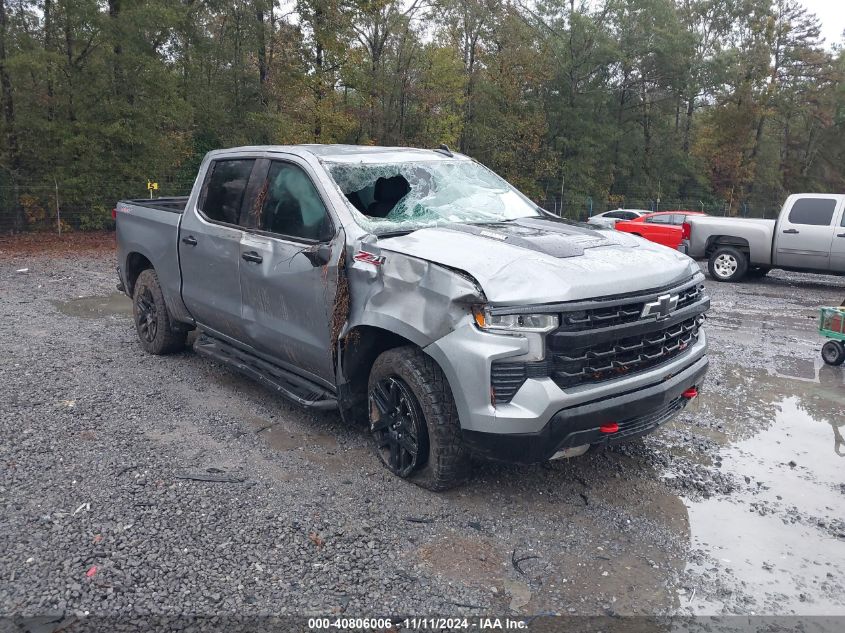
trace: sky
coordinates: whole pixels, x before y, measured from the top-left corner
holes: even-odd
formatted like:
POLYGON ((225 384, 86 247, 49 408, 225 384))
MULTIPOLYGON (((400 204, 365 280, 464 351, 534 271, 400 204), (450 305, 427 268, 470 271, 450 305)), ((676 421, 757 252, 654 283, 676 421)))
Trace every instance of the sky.
POLYGON ((845 28, 845 0, 801 0, 805 6, 819 18, 821 26, 821 34, 826 40, 826 44, 829 49, 833 45, 842 43, 842 33, 845 28))

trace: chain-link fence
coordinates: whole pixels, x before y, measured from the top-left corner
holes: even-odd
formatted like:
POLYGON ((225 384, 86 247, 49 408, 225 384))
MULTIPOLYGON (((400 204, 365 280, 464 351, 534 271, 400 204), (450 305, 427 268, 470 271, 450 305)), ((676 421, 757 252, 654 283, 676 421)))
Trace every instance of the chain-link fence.
MULTIPOLYGON (((0 233, 39 231, 59 232, 113 229, 112 211, 118 199, 189 195, 194 179, 183 175, 133 180, 103 179, 94 186, 72 181, 12 181, 7 174, 0 172, 0 233), (154 182, 158 189, 149 189, 154 182)), ((639 209, 653 211, 687 210, 704 212, 712 215, 757 218, 777 218, 784 198, 780 196, 757 197, 752 201, 705 198, 661 198, 639 194, 598 195, 568 192, 539 202, 546 209, 562 217, 583 221, 592 215, 617 208, 639 209)))
POLYGON ((165 177, 146 180, 119 180, 106 178, 91 186, 76 181, 12 181, 8 175, 0 173, 0 233, 25 232, 56 232, 113 229, 112 210, 119 199, 186 195, 190 193, 194 179, 182 177, 165 177))

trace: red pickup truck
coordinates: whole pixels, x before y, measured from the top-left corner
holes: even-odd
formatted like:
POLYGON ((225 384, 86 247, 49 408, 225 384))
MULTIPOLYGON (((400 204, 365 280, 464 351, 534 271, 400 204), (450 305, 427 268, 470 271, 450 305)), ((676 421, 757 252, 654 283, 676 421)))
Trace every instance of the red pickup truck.
POLYGON ((615 226, 616 230, 633 234, 677 250, 686 237, 684 225, 688 216, 702 216, 707 214, 701 212, 677 210, 651 213, 632 220, 618 221, 615 226))

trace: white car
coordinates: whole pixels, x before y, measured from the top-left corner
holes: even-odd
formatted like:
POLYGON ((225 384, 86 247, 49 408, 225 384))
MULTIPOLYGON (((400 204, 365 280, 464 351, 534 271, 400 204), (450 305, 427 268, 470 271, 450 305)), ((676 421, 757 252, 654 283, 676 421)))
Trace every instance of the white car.
POLYGON ((587 220, 588 223, 604 228, 614 228, 617 220, 630 220, 635 219, 651 212, 647 210, 631 209, 616 209, 591 216, 587 220))

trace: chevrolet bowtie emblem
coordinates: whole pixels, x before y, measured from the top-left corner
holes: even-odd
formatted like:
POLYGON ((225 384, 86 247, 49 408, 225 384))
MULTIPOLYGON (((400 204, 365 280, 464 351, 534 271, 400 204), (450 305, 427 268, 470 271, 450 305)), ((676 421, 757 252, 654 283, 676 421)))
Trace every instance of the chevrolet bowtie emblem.
POLYGON ((641 314, 641 318, 646 318, 651 316, 655 316, 657 321, 667 318, 677 307, 679 296, 666 294, 658 297, 656 301, 645 304, 641 314))

